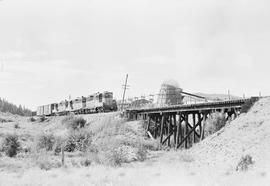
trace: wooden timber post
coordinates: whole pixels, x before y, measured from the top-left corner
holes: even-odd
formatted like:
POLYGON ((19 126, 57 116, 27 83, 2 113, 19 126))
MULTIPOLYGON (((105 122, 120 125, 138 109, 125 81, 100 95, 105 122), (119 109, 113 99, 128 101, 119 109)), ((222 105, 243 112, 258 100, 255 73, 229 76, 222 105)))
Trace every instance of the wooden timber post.
POLYGON ((176 114, 174 114, 173 117, 173 123, 174 137, 174 145, 177 144, 177 139, 176 141, 177 135, 177 125, 176 118, 176 114))
POLYGON ((151 122, 151 118, 149 114, 148 117, 148 119, 147 132, 149 131, 151 122))
POLYGON ((162 145, 163 139, 164 125, 165 119, 164 121, 165 117, 163 114, 161 117, 161 125, 160 138, 160 142, 162 145))
POLYGON ((189 131, 188 122, 188 114, 184 114, 184 118, 185 128, 185 137, 186 137, 188 138, 185 140, 185 147, 187 150, 188 146, 188 141, 189 137, 186 136, 188 136, 189 131))
POLYGON ((198 115, 198 121, 200 122, 199 125, 199 129, 200 133, 198 134, 200 134, 199 141, 201 140, 202 132, 202 128, 201 117, 201 113, 198 113, 197 117, 198 115))
POLYGON ((193 139, 193 143, 196 143, 196 114, 194 113, 192 114, 193 122, 193 129, 194 127, 193 131, 194 129, 193 135, 194 133, 193 139))
POLYGON ((158 126, 157 128, 158 124, 157 126, 158 120, 158 116, 154 116, 155 127, 154 128, 154 136, 155 140, 157 138, 158 126))
POLYGON ((180 131, 181 118, 179 114, 178 113, 179 118, 178 123, 176 120, 175 122, 177 126, 176 131, 176 140, 175 149, 177 149, 178 148, 180 131))
POLYGON ((168 146, 170 147, 171 146, 170 141, 171 136, 170 138, 172 127, 171 129, 172 121, 172 117, 170 114, 169 118, 168 129, 168 137, 169 135, 168 140, 168 146))

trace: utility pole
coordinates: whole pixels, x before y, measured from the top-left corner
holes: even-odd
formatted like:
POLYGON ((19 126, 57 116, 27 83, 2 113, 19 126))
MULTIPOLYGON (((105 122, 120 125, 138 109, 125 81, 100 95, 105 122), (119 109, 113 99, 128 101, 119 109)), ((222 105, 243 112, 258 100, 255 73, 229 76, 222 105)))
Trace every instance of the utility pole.
POLYGON ((122 85, 124 90, 123 94, 122 103, 121 110, 123 110, 124 103, 126 91, 129 87, 129 85, 127 85, 128 78, 128 74, 127 73, 125 83, 126 84, 122 85))
POLYGON ((228 96, 229 100, 231 100, 230 91, 229 89, 228 91, 228 96))

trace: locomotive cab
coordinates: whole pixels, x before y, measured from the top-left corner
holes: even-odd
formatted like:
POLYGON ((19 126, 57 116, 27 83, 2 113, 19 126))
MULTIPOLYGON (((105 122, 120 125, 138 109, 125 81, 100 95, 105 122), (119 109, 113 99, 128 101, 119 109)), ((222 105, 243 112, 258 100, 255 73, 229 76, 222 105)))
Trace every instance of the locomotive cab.
POLYGON ((114 101, 113 98, 113 93, 111 92, 104 92, 103 96, 104 96, 103 102, 103 106, 105 111, 113 111, 117 110, 116 105, 115 99, 114 101))

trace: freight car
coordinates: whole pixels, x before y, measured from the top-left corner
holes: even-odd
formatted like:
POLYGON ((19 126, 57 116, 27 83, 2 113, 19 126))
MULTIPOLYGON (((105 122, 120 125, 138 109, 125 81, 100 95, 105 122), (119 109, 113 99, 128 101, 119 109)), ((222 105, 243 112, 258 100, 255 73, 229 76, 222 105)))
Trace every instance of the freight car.
POLYGON ((93 113, 104 112, 117 111, 117 105, 115 100, 113 100, 113 93, 111 92, 105 91, 107 92, 100 93, 96 93, 86 97, 80 97, 73 100, 68 101, 66 100, 59 103, 54 103, 46 105, 40 106, 37 109, 37 115, 40 116, 64 115, 68 113, 82 114, 93 113))

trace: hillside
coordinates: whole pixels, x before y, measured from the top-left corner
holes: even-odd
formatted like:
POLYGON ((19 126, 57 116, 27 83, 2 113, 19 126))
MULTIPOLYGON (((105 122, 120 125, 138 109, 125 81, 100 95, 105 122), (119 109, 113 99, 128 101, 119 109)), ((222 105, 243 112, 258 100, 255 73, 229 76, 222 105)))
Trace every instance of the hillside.
MULTIPOLYGON (((143 144, 150 147, 152 142, 145 138, 143 129, 141 123, 136 121, 126 122, 119 122, 119 115, 115 113, 88 115, 81 116, 88 121, 87 128, 94 131, 93 145, 97 146, 102 156, 110 155, 114 156, 115 150, 120 151, 124 156, 126 160, 121 166, 116 167, 104 164, 94 163, 84 166, 88 161, 83 153, 68 153, 65 167, 53 167, 47 170, 36 165, 36 160, 34 155, 29 156, 22 153, 18 158, 7 158, 2 154, 0 157, 0 175, 1 185, 35 185, 110 185, 119 186, 130 185, 134 186, 147 185, 184 185, 199 186, 203 185, 210 186, 237 186, 241 185, 246 186, 269 185, 270 179, 270 98, 263 98, 256 103, 247 114, 242 114, 236 119, 228 124, 222 129, 216 133, 208 137, 188 150, 168 151, 148 151, 147 158, 140 162, 136 161, 137 156, 135 152, 139 150, 137 144, 143 144), (119 144, 122 146, 114 146, 119 144), (251 159, 244 159, 247 157, 251 159)), ((0 137, 6 133, 19 132, 23 142, 27 145, 33 143, 30 137, 38 134, 43 131, 59 136, 68 134, 68 130, 62 121, 65 117, 52 117, 43 122, 30 122, 24 118, 19 118, 20 125, 20 129, 14 129, 14 122, 4 123, 1 126, 1 132, 0 137)), ((42 160, 49 165, 56 163, 61 161, 61 156, 51 154, 47 152, 40 157, 51 158, 42 160)), ((92 151, 90 159, 95 157, 92 151)))
POLYGON ((270 164, 267 164, 267 167, 264 165, 266 161, 270 160, 270 98, 264 98, 255 104, 247 114, 243 114, 238 118, 230 123, 226 125, 227 126, 217 133, 209 137, 199 144, 192 149, 192 154, 197 155, 202 162, 206 163, 211 166, 222 166, 226 164, 229 167, 235 167, 237 163, 241 157, 248 154, 251 155, 256 163, 255 167, 263 166, 270 169, 270 164))

